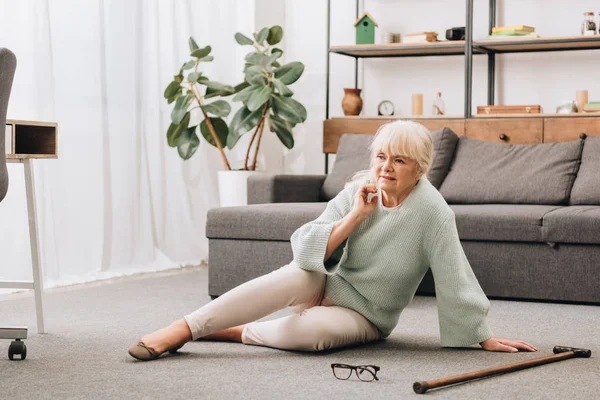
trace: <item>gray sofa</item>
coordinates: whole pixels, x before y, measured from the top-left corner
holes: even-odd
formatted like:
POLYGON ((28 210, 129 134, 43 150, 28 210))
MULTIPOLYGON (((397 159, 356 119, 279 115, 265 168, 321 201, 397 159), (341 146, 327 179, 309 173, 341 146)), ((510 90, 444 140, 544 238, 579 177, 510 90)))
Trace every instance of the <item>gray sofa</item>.
MULTIPOLYGON (((448 127, 431 133, 434 143, 434 160, 428 178, 438 189, 455 213, 458 231, 464 250, 483 289, 490 298, 521 299, 600 304, 600 165, 600 136, 570 142, 528 145, 485 142, 456 136, 448 127)), ((316 218, 325 208, 326 202, 335 196, 354 172, 368 167, 369 157, 367 148, 373 135, 346 134, 341 137, 335 162, 330 175, 276 175, 250 177, 248 183, 248 206, 209 209, 206 230, 209 241, 209 294, 214 298, 242 283, 278 268, 293 259, 289 238, 299 226, 316 218)), ((421 294, 434 294, 433 277, 428 272, 417 291, 421 294)))

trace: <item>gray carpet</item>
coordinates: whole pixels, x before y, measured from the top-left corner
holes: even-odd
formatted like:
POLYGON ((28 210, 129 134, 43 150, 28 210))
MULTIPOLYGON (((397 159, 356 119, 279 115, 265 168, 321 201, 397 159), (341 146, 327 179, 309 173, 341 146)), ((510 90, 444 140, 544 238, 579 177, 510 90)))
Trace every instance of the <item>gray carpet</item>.
MULTIPOLYGON (((172 271, 47 291, 45 308, 48 334, 42 335, 31 333, 27 341, 28 355, 25 361, 9 361, 7 355, 9 340, 0 340, 0 399, 70 398, 119 399, 125 398, 230 399, 319 399, 324 398, 345 399, 432 398, 487 399, 597 399, 600 392, 600 307, 503 301, 492 301, 491 323, 497 336, 527 340, 541 350, 536 353, 507 354, 486 352, 479 349, 440 349, 435 299, 430 297, 417 297, 401 317, 398 327, 386 341, 362 347, 316 354, 290 352, 233 343, 213 342, 188 343, 177 355, 167 356, 152 362, 138 362, 127 355, 126 350, 140 335, 165 325, 207 302, 207 267, 172 271), (592 348, 592 359, 574 359, 431 391, 422 396, 412 392, 412 382, 446 376, 551 354, 554 344, 592 348), (357 380, 339 381, 333 377, 330 366, 332 362, 380 365, 379 382, 365 383, 357 380)), ((35 325, 32 294, 13 294, 0 297, 0 325, 35 325)))

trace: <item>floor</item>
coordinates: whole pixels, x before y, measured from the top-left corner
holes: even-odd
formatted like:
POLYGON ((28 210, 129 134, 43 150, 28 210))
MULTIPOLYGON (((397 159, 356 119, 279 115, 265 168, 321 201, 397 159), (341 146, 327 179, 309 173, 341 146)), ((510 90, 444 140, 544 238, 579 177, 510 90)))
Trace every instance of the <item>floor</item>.
MULTIPOLYGON (((208 342, 189 343, 177 354, 146 363, 133 360, 125 350, 142 334, 163 326, 207 302, 207 266, 116 279, 106 282, 51 289, 46 294, 45 313, 48 334, 34 334, 35 319, 33 297, 30 292, 0 296, 0 325, 25 324, 32 328, 27 340, 28 354, 25 361, 9 361, 7 355, 9 340, 0 340, 0 399, 151 398, 261 399, 270 398, 303 399, 378 399, 415 397, 412 383, 550 355, 555 344, 591 348, 593 358, 568 360, 513 373, 433 390, 422 396, 456 399, 597 399, 600 392, 600 363, 597 355, 600 350, 600 307, 492 300, 490 322, 497 336, 523 339, 537 346, 540 352, 511 354, 486 352, 477 347, 456 349, 440 348, 435 298, 418 296, 403 313, 396 329, 387 340, 366 346, 315 354, 284 351, 234 343, 208 342), (379 382, 365 383, 357 380, 339 381, 332 376, 330 364, 335 362, 354 364, 374 364, 380 366, 379 382)), ((271 318, 290 312, 282 311, 271 318)))

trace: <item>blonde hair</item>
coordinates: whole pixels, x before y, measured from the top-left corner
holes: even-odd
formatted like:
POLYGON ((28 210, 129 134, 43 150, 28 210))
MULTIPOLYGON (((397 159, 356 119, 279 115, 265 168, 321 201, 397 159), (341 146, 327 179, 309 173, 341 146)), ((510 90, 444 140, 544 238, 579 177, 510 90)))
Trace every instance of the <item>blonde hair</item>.
POLYGON ((371 170, 374 164, 376 155, 382 151, 395 155, 404 156, 416 161, 420 175, 426 175, 430 169, 433 155, 433 147, 431 135, 428 129, 422 125, 413 121, 399 120, 382 125, 378 130, 369 148, 371 156, 370 161, 370 165, 371 169, 357 172, 351 180, 351 182, 362 179, 375 179, 371 174, 371 170))

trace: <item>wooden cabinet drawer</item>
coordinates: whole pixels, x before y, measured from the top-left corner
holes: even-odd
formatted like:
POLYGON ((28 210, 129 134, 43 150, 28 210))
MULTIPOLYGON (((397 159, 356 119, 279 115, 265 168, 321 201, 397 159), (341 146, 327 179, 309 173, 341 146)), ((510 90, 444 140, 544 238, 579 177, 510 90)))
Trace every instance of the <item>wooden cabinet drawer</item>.
POLYGON ((529 144, 542 143, 544 122, 542 118, 514 118, 506 119, 487 118, 483 119, 470 119, 466 120, 466 130, 465 134, 469 138, 485 141, 518 144, 529 144))
POLYGON ((584 133, 588 135, 600 136, 600 118, 592 117, 582 117, 578 118, 544 118, 544 137, 543 139, 545 143, 556 142, 562 142, 576 140, 580 138, 581 133, 584 133))

